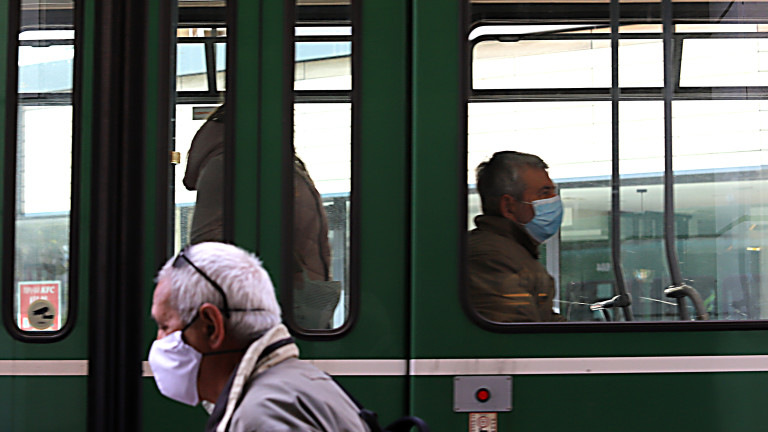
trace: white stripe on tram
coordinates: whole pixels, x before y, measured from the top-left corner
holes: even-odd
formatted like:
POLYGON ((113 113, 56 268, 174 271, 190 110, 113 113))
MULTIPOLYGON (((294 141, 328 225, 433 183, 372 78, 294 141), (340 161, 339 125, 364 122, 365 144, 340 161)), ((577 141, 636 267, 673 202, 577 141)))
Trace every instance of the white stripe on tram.
POLYGON ((768 355, 750 355, 746 356, 679 356, 633 357, 555 358, 442 359, 411 359, 411 375, 417 376, 436 375, 540 375, 569 374, 630 374, 653 373, 692 373, 715 372, 757 372, 768 371, 768 355))
MULTIPOLYGON (((692 356, 622 357, 542 358, 493 358, 471 359, 414 359, 410 360, 386 359, 373 359, 355 360, 349 359, 307 360, 324 371, 335 376, 442 376, 469 375, 546 375, 569 374, 624 374, 667 373, 768 372, 768 355, 747 355, 743 356, 692 356)), ((88 360, 0 360, 0 376, 88 376, 88 360)), ((142 363, 142 375, 149 378, 153 375, 147 361, 142 363)))
POLYGON ((346 376, 365 376, 369 375, 384 376, 404 376, 408 374, 408 364, 406 360, 389 360, 378 359, 374 360, 308 360, 318 368, 331 375, 346 376))
POLYGON ((0 360, 0 376, 86 376, 88 373, 88 360, 0 360))

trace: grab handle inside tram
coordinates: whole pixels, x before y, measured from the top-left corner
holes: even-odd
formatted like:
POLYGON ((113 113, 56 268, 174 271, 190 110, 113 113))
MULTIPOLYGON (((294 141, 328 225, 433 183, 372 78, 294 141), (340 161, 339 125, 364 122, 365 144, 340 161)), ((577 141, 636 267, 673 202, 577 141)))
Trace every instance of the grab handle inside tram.
POLYGON ((610 299, 599 302, 594 303, 589 305, 590 310, 595 311, 602 311, 606 321, 611 321, 610 315, 608 313, 607 309, 612 308, 628 308, 631 304, 631 294, 627 293, 623 293, 615 296, 610 299))
POLYGON ((665 289, 664 293, 668 297, 677 299, 681 320, 689 320, 690 318, 684 301, 686 297, 690 299, 696 312, 695 320, 707 320, 708 316, 702 298, 696 289, 684 283, 679 285, 673 285, 665 289))

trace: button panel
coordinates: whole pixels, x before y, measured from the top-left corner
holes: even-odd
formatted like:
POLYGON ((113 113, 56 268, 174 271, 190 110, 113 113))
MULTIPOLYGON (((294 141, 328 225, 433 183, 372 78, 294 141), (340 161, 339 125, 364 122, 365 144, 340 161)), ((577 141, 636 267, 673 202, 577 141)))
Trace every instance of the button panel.
POLYGON ((454 412, 504 412, 512 410, 512 376, 458 376, 454 378, 454 412))

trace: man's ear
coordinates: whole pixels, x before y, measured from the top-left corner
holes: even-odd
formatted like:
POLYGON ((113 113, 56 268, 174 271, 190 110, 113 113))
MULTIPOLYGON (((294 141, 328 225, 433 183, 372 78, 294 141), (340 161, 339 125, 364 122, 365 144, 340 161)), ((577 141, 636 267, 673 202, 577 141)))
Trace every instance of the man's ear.
POLYGON ((210 303, 206 303, 201 306, 199 313, 199 318, 205 327, 205 332, 208 343, 212 349, 216 349, 220 348, 226 338, 226 322, 223 314, 218 307, 210 303))
POLYGON ((511 220, 517 222, 517 219, 515 215, 515 211, 518 205, 518 201, 510 195, 504 194, 499 201, 499 209, 500 213, 503 217, 511 220))

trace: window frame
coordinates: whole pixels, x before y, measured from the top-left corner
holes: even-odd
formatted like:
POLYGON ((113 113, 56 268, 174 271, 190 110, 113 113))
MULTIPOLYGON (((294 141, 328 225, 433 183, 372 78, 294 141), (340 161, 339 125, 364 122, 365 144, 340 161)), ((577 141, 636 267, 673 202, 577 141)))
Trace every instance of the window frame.
MULTIPOLYGON (((294 90, 295 74, 295 60, 291 69, 292 108, 299 104, 324 103, 351 103, 351 166, 350 193, 347 199, 350 209, 347 224, 349 228, 349 248, 347 252, 349 261, 347 285, 344 290, 349 292, 348 314, 341 326, 331 329, 307 329, 298 325, 293 315, 293 286, 292 279, 286 277, 286 289, 282 290, 285 306, 283 311, 285 323, 299 339, 315 341, 337 340, 347 335, 356 324, 360 313, 360 219, 359 215, 360 195, 360 169, 360 125, 360 34, 359 28, 361 0, 352 0, 351 5, 333 10, 337 15, 335 20, 327 21, 312 19, 310 9, 303 13, 304 6, 297 6, 296 21, 292 27, 350 27, 351 35, 320 36, 296 35, 295 29, 291 33, 290 47, 293 59, 294 47, 301 42, 351 42, 351 76, 352 84, 350 90, 294 90), (348 14, 346 19, 341 19, 344 13, 348 14)), ((293 182, 289 182, 290 193, 283 194, 287 197, 293 197, 293 182)), ((286 269, 290 269, 292 260, 286 259, 283 264, 286 269)), ((288 204, 291 208, 289 220, 293 220, 293 199, 288 204)), ((293 133, 290 139, 291 154, 294 152, 293 133)), ((293 162, 291 157, 289 171, 293 172, 293 162)), ((292 124, 296 124, 292 115, 292 124)), ((343 295, 339 301, 344 301, 343 295)), ((290 270, 285 270, 288 275, 290 270)))
MULTIPOLYGON (((5 84, 5 146, 2 179, 3 206, 2 237, 3 322, 8 333, 16 340, 29 343, 49 343, 61 341, 73 331, 79 316, 80 239, 81 197, 81 174, 82 72, 83 40, 78 34, 83 22, 83 8, 81 2, 73 2, 74 9, 55 9, 44 15, 45 23, 26 22, 21 7, 22 0, 9 0, 5 84), (14 309, 16 291, 15 274, 17 182, 18 114, 20 106, 29 105, 42 98, 41 106, 72 105, 71 198, 69 217, 69 244, 67 319, 58 331, 23 331, 17 325, 14 309), (39 30, 63 30, 74 30, 73 88, 70 94, 53 95, 37 93, 23 94, 18 93, 19 78, 18 55, 20 46, 35 46, 40 41, 20 41, 19 37, 24 31, 39 30)), ((73 39, 49 40, 52 45, 63 45, 73 39)))

